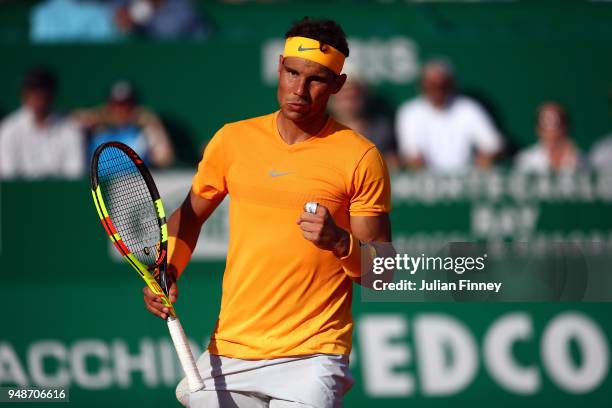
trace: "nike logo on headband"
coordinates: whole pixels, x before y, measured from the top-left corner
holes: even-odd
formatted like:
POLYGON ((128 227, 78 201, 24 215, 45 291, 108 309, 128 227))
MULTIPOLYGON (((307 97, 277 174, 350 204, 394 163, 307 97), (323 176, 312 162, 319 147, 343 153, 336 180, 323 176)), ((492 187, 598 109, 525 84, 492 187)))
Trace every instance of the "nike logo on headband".
POLYGON ((312 50, 319 50, 319 47, 305 48, 300 44, 299 48, 298 46, 298 51, 301 52, 312 50))

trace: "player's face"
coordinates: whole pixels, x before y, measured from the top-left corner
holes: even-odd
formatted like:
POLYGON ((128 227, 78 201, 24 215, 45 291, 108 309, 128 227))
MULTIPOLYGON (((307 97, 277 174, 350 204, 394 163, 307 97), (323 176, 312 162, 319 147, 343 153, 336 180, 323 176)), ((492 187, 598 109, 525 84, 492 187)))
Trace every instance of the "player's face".
POLYGON ((112 102, 112 100, 108 105, 111 113, 112 119, 117 125, 124 125, 132 121, 132 118, 135 106, 129 102, 112 102))
POLYGON ((332 71, 317 63, 297 57, 281 58, 279 64, 279 82, 277 96, 282 114, 287 118, 297 123, 311 120, 325 114, 329 97, 340 90, 346 79, 346 75, 335 75, 332 71))
POLYGON ((442 70, 436 69, 425 70, 421 84, 421 86, 424 94, 434 106, 444 106, 452 92, 452 80, 447 73, 442 70))
POLYGON ((567 136, 567 129, 559 112, 554 108, 545 108, 540 111, 538 122, 538 127, 537 129, 541 142, 545 144, 554 144, 567 136))
POLYGON ((44 90, 33 89, 31 90, 24 90, 22 96, 23 103, 33 111, 37 115, 43 115, 47 114, 50 110, 52 104, 53 96, 52 92, 44 90))

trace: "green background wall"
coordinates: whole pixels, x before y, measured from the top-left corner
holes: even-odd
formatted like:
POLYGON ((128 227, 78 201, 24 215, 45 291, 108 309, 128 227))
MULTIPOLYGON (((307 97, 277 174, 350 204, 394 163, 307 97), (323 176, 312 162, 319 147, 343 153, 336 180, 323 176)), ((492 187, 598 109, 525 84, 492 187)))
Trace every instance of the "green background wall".
MULTIPOLYGON (((369 44, 402 36, 415 42, 419 64, 430 56, 445 55, 454 61, 462 89, 484 101, 512 145, 527 145, 533 141, 534 108, 544 99, 558 99, 570 107, 574 134, 583 150, 612 128, 607 94, 612 81, 612 5, 592 2, 532 2, 469 4, 401 4, 297 2, 293 4, 226 6, 202 1, 199 6, 217 29, 208 41, 158 43, 130 40, 120 44, 31 46, 27 40, 27 7, 34 2, 11 2, 0 7, 0 115, 17 108, 20 77, 30 65, 43 63, 57 70, 61 83, 57 104, 64 111, 101 102, 110 83, 119 78, 132 79, 140 89, 143 102, 160 113, 168 124, 185 166, 197 158, 200 148, 223 123, 271 111, 276 107, 274 86, 262 81, 262 48, 267 40, 280 38, 290 22, 306 14, 337 18, 351 38, 369 44)), ((112 259, 109 245, 99 225, 85 181, 71 183, 42 181, 34 183, 10 182, 0 183, 0 284, 5 312, 0 337, 0 386, 11 385, 21 374, 30 385, 40 385, 40 376, 63 381, 71 386, 72 406, 174 406, 173 388, 180 375, 164 359, 172 355, 165 326, 143 310, 138 277, 126 266, 112 259), (130 372, 120 355, 146 356, 151 365, 130 372)), ((346 407, 469 406, 480 404, 539 406, 546 405, 608 407, 612 381, 609 371, 611 329, 609 303, 564 303, 448 304, 364 302, 357 290, 355 297, 356 338, 353 362, 356 384, 344 402, 346 407), (428 366, 417 358, 423 349, 416 336, 419 321, 440 317, 457 322, 476 345, 476 374, 449 396, 428 396, 423 387, 423 372, 428 366), (595 389, 576 393, 561 385, 544 359, 544 337, 555 320, 568 314, 592 323, 603 340, 604 350, 589 348, 607 367, 595 389), (523 314, 531 323, 532 333, 512 345, 512 358, 521 367, 534 367, 540 383, 532 395, 520 395, 503 386, 490 369, 492 361, 483 350, 486 338, 496 323, 514 313, 523 314), (366 356, 391 363, 385 374, 414 381, 414 389, 393 388, 382 393, 374 391, 373 364, 366 356), (372 345, 366 341, 386 332, 382 343, 372 345)), ((562 199, 528 197, 524 200, 492 200, 478 195, 456 199, 430 198, 395 188, 394 236, 400 240, 449 240, 451 236, 474 237, 478 228, 473 211, 484 206, 496 214, 495 223, 509 213, 515 224, 504 238, 511 238, 522 232, 519 214, 528 205, 541 214, 529 231, 552 243, 556 236, 566 240, 577 232, 602 240, 604 246, 598 255, 601 264, 610 265, 612 226, 609 180, 600 183, 602 193, 589 200, 575 192, 562 199)), ((181 280, 181 296, 177 307, 190 337, 203 347, 218 313, 223 262, 196 260, 181 280)), ((395 106, 416 93, 415 82, 395 83, 383 78, 375 84, 375 91, 395 106)), ((584 343, 574 338, 557 358, 569 357, 576 368, 585 362, 584 343)), ((414 175, 395 175, 396 184, 414 175)))
MULTIPOLYGON (((72 406, 94 407, 139 405, 158 407, 175 405, 173 389, 180 376, 175 367, 165 325, 143 310, 140 279, 129 267, 112 257, 113 250, 99 225, 86 182, 7 182, 0 184, 1 226, 0 259, 4 310, 3 327, 0 331, 0 387, 22 382, 39 387, 53 380, 70 387, 72 406)), ((437 406, 471 406, 484 402, 504 406, 553 404, 563 406, 607 407, 612 383, 610 372, 611 303, 442 303, 370 302, 356 289, 353 308, 356 324, 352 371, 357 382, 346 398, 346 407, 401 407, 418 405, 437 406), (421 322, 433 322, 442 317, 446 325, 459 326, 460 337, 472 345, 474 354, 442 344, 445 355, 443 370, 452 370, 460 354, 466 356, 476 371, 444 397, 429 395, 423 381, 432 364, 420 359, 430 351, 420 339, 421 322), (502 364, 484 351, 486 343, 497 324, 517 314, 528 320, 530 329, 523 337, 516 328, 505 330, 501 337, 514 339, 507 355, 518 368, 535 370, 539 379, 531 394, 524 395, 505 386, 494 369, 506 372, 502 364), (553 361, 564 361, 576 376, 588 361, 590 377, 596 379, 592 388, 575 389, 558 381, 559 371, 544 354, 553 349, 550 336, 555 321, 568 318, 583 329, 573 330, 553 355, 553 361), (594 359, 601 364, 601 373, 592 367, 594 359), (397 383, 386 381, 390 375, 397 383)), ((588 237, 595 233, 602 241, 598 253, 587 252, 589 259, 598 261, 599 273, 609 272, 612 250, 612 219, 609 214, 612 197, 599 196, 585 201, 579 195, 530 201, 531 205, 554 209, 548 217, 538 220, 533 235, 563 233, 566 241, 577 229, 588 237)), ((500 201, 460 199, 450 202, 424 201, 398 193, 393 214, 394 237, 398 240, 422 237, 470 236, 470 211, 475 206, 488 203, 495 207, 500 201), (427 225, 414 221, 433 216, 440 222, 427 225)), ((189 335, 201 351, 214 325, 220 301, 223 261, 195 259, 181 279, 178 310, 189 335)), ((520 206, 505 199, 506 207, 520 206)), ((167 203, 175 199, 164 194, 167 203)))
MULTIPOLYGON (((325 4, 321 2, 304 2, 273 4, 224 5, 206 2, 199 3, 201 10, 215 28, 209 41, 156 43, 135 40, 113 45, 58 45, 30 46, 27 41, 27 2, 14 2, 3 6, 0 18, 0 90, 0 112, 7 113, 17 106, 20 77, 29 66, 42 63, 56 69, 62 82, 57 104, 64 110, 96 104, 104 100, 109 84, 119 78, 132 79, 140 88, 143 102, 157 111, 167 120, 179 143, 191 139, 198 148, 225 122, 266 113, 276 108, 274 86, 262 82, 262 47, 264 41, 281 38, 291 22, 305 15, 328 16, 339 20, 351 39, 370 44, 399 36, 413 40, 418 64, 433 56, 446 56, 454 62, 461 89, 481 100, 491 112, 512 147, 530 144, 535 140, 533 128, 536 107, 545 100, 557 99, 568 106, 573 124, 572 132, 583 149, 589 148, 594 141, 612 129, 608 99, 612 68, 612 5, 601 2, 566 1, 562 2, 523 2, 514 3, 452 4, 377 4, 368 2, 325 4)), ((415 80, 393 83, 383 77, 375 85, 376 91, 394 106, 415 95, 415 80)), ((371 52, 362 63, 366 65, 378 63, 371 52)), ((387 54, 381 64, 389 69, 393 61, 387 54)), ((193 156, 184 151, 183 158, 193 161, 193 156)))

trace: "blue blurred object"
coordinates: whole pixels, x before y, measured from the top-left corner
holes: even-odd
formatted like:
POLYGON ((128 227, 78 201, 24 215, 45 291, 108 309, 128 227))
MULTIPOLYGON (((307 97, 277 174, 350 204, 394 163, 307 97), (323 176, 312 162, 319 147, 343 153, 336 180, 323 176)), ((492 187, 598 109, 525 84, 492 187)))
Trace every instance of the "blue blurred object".
POLYGON ((122 9, 126 11, 134 27, 123 27, 129 32, 141 34, 150 39, 167 40, 181 38, 202 39, 207 37, 210 33, 211 27, 206 23, 202 19, 194 9, 192 3, 188 0, 111 0, 110 2, 116 11, 122 9))
POLYGON ((127 126, 115 127, 106 127, 94 133, 89 143, 88 150, 88 156, 90 161, 96 148, 105 142, 116 141, 126 144, 136 152, 147 165, 149 161, 147 143, 143 130, 141 127, 134 125, 125 125, 127 126))
POLYGON ((112 7, 108 4, 92 1, 66 0, 47 0, 33 8, 31 15, 30 40, 35 43, 72 41, 77 42, 103 42, 116 40, 120 35, 114 23, 112 7))
POLYGON ((185 35, 198 35, 204 32, 202 23, 198 17, 194 12, 190 4, 185 0, 167 0, 162 3, 160 7, 146 26, 145 29, 148 35, 155 38, 170 38, 185 35))

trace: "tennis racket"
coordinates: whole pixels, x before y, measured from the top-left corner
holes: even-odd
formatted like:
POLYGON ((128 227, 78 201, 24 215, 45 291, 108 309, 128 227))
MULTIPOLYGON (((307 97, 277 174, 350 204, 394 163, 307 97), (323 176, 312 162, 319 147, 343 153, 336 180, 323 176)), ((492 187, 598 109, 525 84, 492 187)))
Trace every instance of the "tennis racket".
POLYGON ((102 224, 110 239, 125 261, 134 268, 152 291, 161 298, 162 303, 168 308, 167 325, 181 365, 186 375, 190 391, 194 392, 203 388, 203 383, 196 366, 188 341, 172 304, 169 299, 169 283, 166 276, 167 258, 167 239, 168 235, 165 214, 162 202, 150 172, 137 154, 130 147, 118 142, 109 142, 101 145, 95 150, 91 164, 91 184, 93 199, 102 224))

